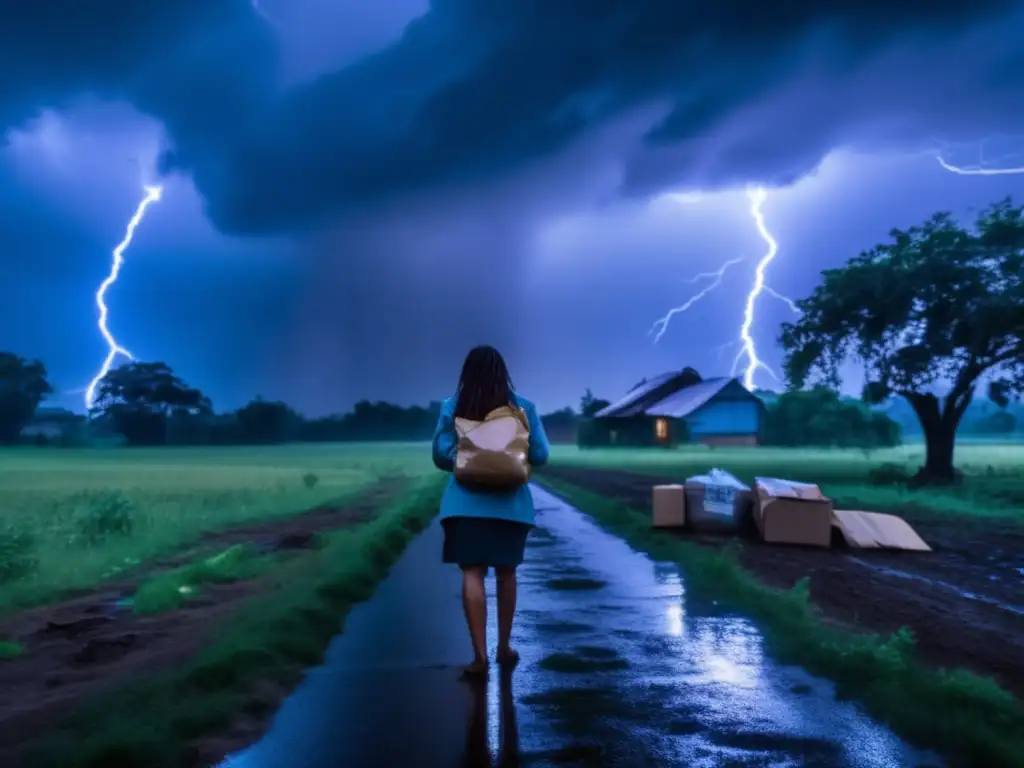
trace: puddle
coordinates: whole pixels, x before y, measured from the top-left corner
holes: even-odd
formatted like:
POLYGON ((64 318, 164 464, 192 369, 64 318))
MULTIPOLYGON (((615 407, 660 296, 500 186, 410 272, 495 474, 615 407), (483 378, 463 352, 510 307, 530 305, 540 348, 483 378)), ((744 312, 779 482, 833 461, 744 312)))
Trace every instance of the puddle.
MULTIPOLYGON (((599 751, 601 765, 677 765, 681 766, 756 765, 883 766, 941 764, 933 755, 912 749, 849 702, 836 701, 831 683, 813 677, 800 668, 775 664, 765 656, 762 636, 754 624, 714 603, 689 594, 675 564, 652 562, 544 490, 534 488, 539 524, 555 544, 530 553, 520 572, 520 614, 516 634, 522 661, 515 680, 521 748, 546 765, 544 755, 573 747, 599 751), (585 578, 606 583, 600 591, 570 591, 550 589, 551 570, 568 561, 589 572, 585 578), (573 633, 553 631, 553 623, 573 626, 573 633)), ((491 702, 491 720, 497 721, 496 701, 491 702)))
MULTIPOLYGON (((877 768, 907 765, 942 765, 932 755, 913 750, 849 702, 836 702, 831 684, 794 667, 775 664, 765 657, 761 634, 751 622, 688 593, 675 565, 650 561, 547 492, 534 488, 540 528, 519 572, 519 606, 513 638, 522 658, 510 681, 493 671, 491 683, 474 688, 457 682, 457 665, 470 658, 459 598, 459 571, 440 565, 441 532, 436 524, 416 540, 371 600, 353 610, 322 667, 312 671, 279 711, 268 734, 258 743, 223 762, 221 768, 293 768, 464 765, 464 757, 518 747, 522 764, 534 766, 589 765, 629 768, 645 766, 831 766, 877 768), (560 577, 601 588, 557 588, 560 577)), ((492 658, 497 644, 493 580, 489 580, 489 645, 492 658)))

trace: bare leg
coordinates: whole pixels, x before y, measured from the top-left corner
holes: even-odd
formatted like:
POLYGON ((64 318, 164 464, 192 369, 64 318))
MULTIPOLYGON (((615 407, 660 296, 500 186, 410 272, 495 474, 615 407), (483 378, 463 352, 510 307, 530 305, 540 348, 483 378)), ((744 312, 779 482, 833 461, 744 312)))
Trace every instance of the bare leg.
POLYGON ((462 593, 464 610, 474 652, 473 662, 464 669, 467 674, 485 674, 487 669, 486 636, 486 617, 487 613, 485 583, 486 567, 480 566, 463 567, 463 586, 462 593))
POLYGON ((510 639, 516 606, 517 594, 516 567, 496 567, 498 622, 498 645, 497 654, 499 663, 506 664, 514 664, 518 659, 518 653, 511 648, 510 639))

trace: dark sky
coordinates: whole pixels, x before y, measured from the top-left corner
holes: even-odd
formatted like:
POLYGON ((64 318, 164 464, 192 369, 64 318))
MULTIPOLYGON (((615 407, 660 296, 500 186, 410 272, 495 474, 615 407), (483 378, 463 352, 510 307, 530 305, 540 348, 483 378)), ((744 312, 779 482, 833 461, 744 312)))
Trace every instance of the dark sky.
MULTIPOLYGON (((807 295, 820 273, 940 209, 963 215, 1007 195, 1024 196, 1024 4, 1013 0, 792 0, 788 2, 657 0, 260 0, 129 0, 0 2, 0 348, 46 361, 62 405, 81 407, 82 391, 106 355, 93 297, 146 183, 163 183, 163 198, 149 209, 108 299, 111 327, 120 343, 141 359, 165 361, 225 409, 258 395, 285 399, 308 414, 344 410, 360 398, 422 403, 449 394, 468 346, 491 342, 504 351, 520 390, 545 410, 576 403, 585 387, 613 399, 643 376, 691 364, 707 376, 729 373, 755 268, 766 249, 749 211, 748 186, 765 185, 764 220, 781 247, 767 271, 767 286, 790 297, 807 295), (687 281, 735 259, 716 289, 672 322, 656 344, 648 332, 656 319, 710 283, 687 281), (961 175, 942 168, 939 157, 960 167, 1022 168, 1021 175, 961 175)), ((766 364, 779 366, 776 336, 791 309, 767 292, 756 302, 752 336, 766 364)), ((771 375, 758 370, 756 384, 773 386, 771 375)))

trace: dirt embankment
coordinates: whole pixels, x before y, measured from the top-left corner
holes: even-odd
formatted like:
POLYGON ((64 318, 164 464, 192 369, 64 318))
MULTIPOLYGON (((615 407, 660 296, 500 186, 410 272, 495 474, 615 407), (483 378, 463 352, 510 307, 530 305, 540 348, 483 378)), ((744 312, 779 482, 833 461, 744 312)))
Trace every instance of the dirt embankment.
POLYGON ((271 580, 265 577, 203 585, 198 594, 175 610, 148 616, 135 615, 125 602, 148 577, 194 562, 201 554, 248 542, 262 553, 293 553, 297 557, 314 546, 315 535, 357 525, 373 518, 379 509, 399 496, 406 486, 404 478, 390 478, 377 483, 344 507, 325 507, 285 518, 210 533, 184 551, 140 567, 131 577, 105 583, 95 589, 66 600, 0 618, 0 636, 19 641, 26 650, 20 657, 0 663, 0 765, 15 766, 23 749, 74 709, 76 704, 110 684, 153 673, 191 660, 215 635, 220 622, 231 615, 243 600, 261 592, 271 580))
MULTIPOLYGON (((769 585, 787 589, 804 577, 809 578, 811 599, 827 618, 849 626, 886 634, 905 626, 913 633, 922 659, 938 668, 964 667, 993 678, 1020 697, 1024 693, 1024 528, 981 520, 939 518, 914 509, 892 510, 909 520, 934 551, 930 553, 887 552, 775 546, 744 538, 739 549, 742 565, 769 585)), ((651 486, 679 481, 619 471, 570 467, 546 468, 544 475, 574 484, 642 510, 651 508, 651 486)), ((708 547, 723 547, 732 537, 680 532, 679 536, 708 547)))

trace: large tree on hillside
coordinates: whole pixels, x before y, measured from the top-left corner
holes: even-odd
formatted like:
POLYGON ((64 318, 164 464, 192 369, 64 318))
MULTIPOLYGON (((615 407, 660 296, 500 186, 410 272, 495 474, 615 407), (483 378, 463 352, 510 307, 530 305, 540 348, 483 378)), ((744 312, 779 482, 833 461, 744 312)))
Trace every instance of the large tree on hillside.
POLYGON ((988 382, 990 397, 1001 403, 1024 390, 1024 210, 1007 199, 981 212, 970 229, 957 224, 949 214, 937 214, 920 226, 891 232, 892 241, 856 256, 843 268, 824 271, 823 280, 810 297, 796 303, 803 314, 797 322, 784 324, 780 340, 787 353, 785 367, 790 386, 802 387, 810 381, 839 386, 838 366, 850 359, 863 365, 866 373, 865 399, 875 403, 893 395, 905 397, 916 413, 926 439, 926 462, 917 480, 943 483, 955 480, 953 460, 956 430, 980 383, 988 382))
POLYGON ((151 445, 165 443, 170 418, 209 414, 211 407, 210 400, 197 389, 190 387, 163 362, 131 362, 110 371, 99 383, 91 415, 110 418, 115 428, 132 445, 151 445))
POLYGON ((39 405, 46 395, 50 394, 53 390, 47 379, 47 372, 43 363, 37 360, 31 361, 9 352, 0 352, 0 443, 12 443, 17 441, 23 429, 32 419, 39 405))

